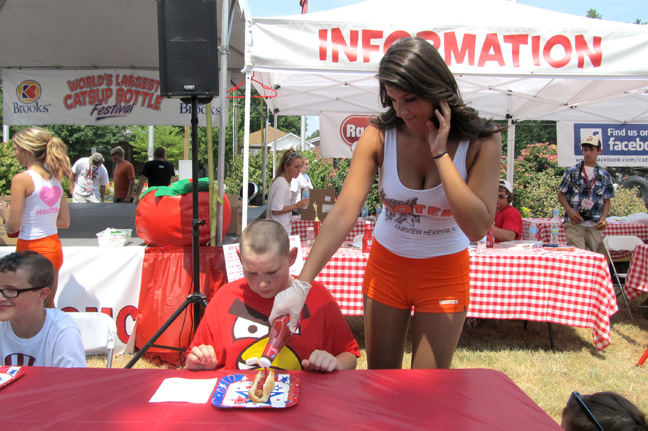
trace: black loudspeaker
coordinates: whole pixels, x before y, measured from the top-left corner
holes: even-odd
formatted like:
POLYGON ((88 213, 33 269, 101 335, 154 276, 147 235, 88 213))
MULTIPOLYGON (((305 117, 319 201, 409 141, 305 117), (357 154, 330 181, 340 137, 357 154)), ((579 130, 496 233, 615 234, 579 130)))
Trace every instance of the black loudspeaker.
POLYGON ((215 96, 219 95, 217 25, 217 0, 157 0, 160 83, 160 95, 164 97, 215 96))

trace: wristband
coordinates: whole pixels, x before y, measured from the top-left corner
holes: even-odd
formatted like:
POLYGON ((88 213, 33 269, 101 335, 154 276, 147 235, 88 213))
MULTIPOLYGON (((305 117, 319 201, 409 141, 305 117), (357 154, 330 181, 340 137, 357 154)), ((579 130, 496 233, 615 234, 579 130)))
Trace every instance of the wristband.
POLYGON ((447 154, 447 151, 445 151, 440 154, 436 156, 433 156, 432 159, 434 160, 438 159, 447 154))

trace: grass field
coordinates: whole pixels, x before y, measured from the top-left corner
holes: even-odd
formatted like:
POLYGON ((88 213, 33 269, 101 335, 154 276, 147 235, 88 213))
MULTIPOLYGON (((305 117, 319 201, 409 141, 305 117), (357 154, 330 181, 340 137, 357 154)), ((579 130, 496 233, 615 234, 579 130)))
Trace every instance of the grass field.
MULTIPOLYGON (((611 345, 603 351, 597 351, 593 344, 591 330, 553 324, 553 330, 556 350, 550 351, 547 323, 529 322, 526 330, 522 321, 496 320, 481 320, 475 328, 465 327, 453 363, 453 368, 485 368, 498 370, 506 374, 545 411, 559 423, 562 409, 574 389, 584 394, 606 390, 619 392, 633 402, 644 412, 648 412, 648 363, 641 367, 634 366, 648 346, 648 309, 633 309, 635 320, 631 320, 622 300, 621 310, 612 317, 611 345)), ((362 348, 363 344, 362 318, 352 316, 348 321, 362 348)), ((120 355, 115 358, 113 367, 124 367, 133 355, 120 355)), ((88 359, 89 366, 105 368, 105 356, 88 359)), ((142 358, 133 368, 159 368, 142 358)), ((358 364, 358 369, 366 369, 366 362, 363 348, 363 355, 358 364)), ((409 368, 410 353, 404 359, 403 368, 409 368)), ((636 300, 633 304, 638 305, 641 300, 636 300)))

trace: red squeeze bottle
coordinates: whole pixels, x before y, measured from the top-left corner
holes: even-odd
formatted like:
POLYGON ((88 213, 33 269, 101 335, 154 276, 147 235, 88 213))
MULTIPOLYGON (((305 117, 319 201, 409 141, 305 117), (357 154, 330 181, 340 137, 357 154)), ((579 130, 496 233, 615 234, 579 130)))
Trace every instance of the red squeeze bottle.
POLYGON ((267 344, 262 355, 258 363, 264 368, 269 368, 277 355, 290 339, 292 334, 288 325, 290 319, 290 315, 284 315, 275 319, 270 332, 267 344))
POLYGON ((366 220, 365 225, 365 230, 362 241, 362 249, 363 253, 368 253, 370 252, 373 241, 373 235, 370 222, 366 220))
POLYGON ((490 248, 494 247, 494 243, 495 241, 493 229, 494 223, 493 224, 489 229, 487 236, 487 247, 490 248))

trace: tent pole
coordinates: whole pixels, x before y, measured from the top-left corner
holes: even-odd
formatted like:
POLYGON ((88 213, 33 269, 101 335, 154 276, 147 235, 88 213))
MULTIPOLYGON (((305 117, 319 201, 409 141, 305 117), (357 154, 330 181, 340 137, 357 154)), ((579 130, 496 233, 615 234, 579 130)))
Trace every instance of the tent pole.
POLYGON ((249 165, 250 125, 251 79, 251 72, 246 69, 245 96, 245 106, 244 129, 243 168, 243 181, 242 188, 243 192, 242 197, 242 228, 247 227, 248 199, 249 165))
POLYGON ((513 118, 513 98, 511 93, 509 90, 508 95, 508 108, 506 116, 508 123, 507 155, 507 172, 506 176, 508 181, 514 186, 514 177, 515 139, 515 126, 516 122, 513 118))
POLYGON ((10 137, 9 134, 9 126, 7 125, 3 125, 3 142, 8 142, 10 137))
POLYGON ((262 204, 266 203, 265 202, 265 192, 267 185, 267 180, 266 182, 267 174, 268 145, 268 141, 269 117, 269 108, 267 100, 263 99, 266 105, 266 109, 265 128, 266 132, 264 137, 262 163, 262 187, 260 191, 263 197, 262 204))
MULTIPOLYGON (((221 22, 221 31, 220 86, 219 90, 220 98, 220 120, 218 150, 218 165, 217 169, 218 173, 218 197, 223 201, 224 186, 226 133, 229 117, 229 102, 227 98, 228 66, 228 62, 230 35, 230 27, 229 6, 227 1, 222 1, 221 22)), ((222 246, 223 240, 223 214, 222 205, 218 205, 216 229, 216 246, 222 246)))
POLYGON ((277 136, 278 118, 277 112, 275 110, 274 117, 274 128, 273 149, 272 147, 273 155, 273 172, 272 177, 274 180, 274 178, 276 174, 277 152, 276 144, 277 140, 277 136))
POLYGON ((153 160, 154 156, 154 126, 150 125, 149 127, 148 125, 148 151, 147 158, 149 161, 153 160))
POLYGON ((301 127, 300 131, 301 135, 301 152, 305 151, 305 144, 306 122, 306 118, 305 116, 301 116, 301 127))

